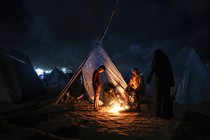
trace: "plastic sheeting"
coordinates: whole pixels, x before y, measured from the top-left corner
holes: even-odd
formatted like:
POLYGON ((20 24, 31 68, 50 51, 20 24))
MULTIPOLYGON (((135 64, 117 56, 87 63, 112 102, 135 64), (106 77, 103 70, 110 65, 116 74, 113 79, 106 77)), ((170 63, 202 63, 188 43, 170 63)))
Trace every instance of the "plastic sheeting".
POLYGON ((124 96, 123 92, 127 85, 123 78, 121 74, 115 66, 107 54, 103 49, 102 46, 97 46, 99 47, 96 47, 86 61, 82 68, 82 72, 84 83, 85 88, 88 96, 91 101, 95 100, 94 99, 94 93, 92 85, 92 75, 95 69, 96 69, 101 65, 105 65, 106 69, 107 70, 103 73, 101 73, 101 77, 103 84, 102 91, 110 83, 112 83, 116 88, 116 92, 122 96, 123 98, 124 96))

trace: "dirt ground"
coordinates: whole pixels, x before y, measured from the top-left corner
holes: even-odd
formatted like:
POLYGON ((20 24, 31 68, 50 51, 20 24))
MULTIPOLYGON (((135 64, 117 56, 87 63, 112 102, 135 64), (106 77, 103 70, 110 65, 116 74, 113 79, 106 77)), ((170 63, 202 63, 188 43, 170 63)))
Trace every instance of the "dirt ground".
POLYGON ((202 140, 210 139, 210 103, 206 103, 183 105, 174 105, 174 109, 175 117, 168 120, 154 117, 154 104, 151 102, 148 107, 148 103, 141 103, 142 112, 112 113, 107 112, 108 108, 104 107, 98 112, 94 112, 92 104, 84 100, 79 100, 73 99, 67 104, 62 104, 54 105, 56 98, 51 98, 36 102, 33 101, 25 103, 13 105, 1 105, 0 110, 0 139, 3 140, 24 140, 31 139, 29 140, 45 139, 56 140, 79 139, 103 140, 104 139, 127 139, 131 140, 140 139, 163 140, 189 139, 202 140))

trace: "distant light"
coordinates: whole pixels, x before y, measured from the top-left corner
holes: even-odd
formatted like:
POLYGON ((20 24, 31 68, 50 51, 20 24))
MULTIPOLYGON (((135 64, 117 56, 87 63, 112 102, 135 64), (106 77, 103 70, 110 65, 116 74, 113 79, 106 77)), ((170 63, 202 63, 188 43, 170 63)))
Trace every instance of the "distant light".
POLYGON ((67 68, 63 67, 61 69, 63 72, 64 73, 66 74, 67 72, 67 68))
POLYGON ((46 75, 47 74, 49 74, 53 71, 51 70, 45 70, 46 75))
POLYGON ((43 75, 44 74, 44 70, 40 68, 35 68, 35 70, 38 76, 43 75))

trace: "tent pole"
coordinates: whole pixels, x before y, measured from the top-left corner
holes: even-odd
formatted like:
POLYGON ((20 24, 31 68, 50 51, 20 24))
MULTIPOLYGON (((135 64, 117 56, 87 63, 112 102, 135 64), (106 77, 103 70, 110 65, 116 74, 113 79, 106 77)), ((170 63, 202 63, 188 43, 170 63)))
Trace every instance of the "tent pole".
POLYGON ((118 0, 116 0, 115 5, 109 20, 104 32, 100 40, 100 42, 102 42, 107 32, 112 20, 115 13, 116 13, 117 3, 118 5, 118 0))
POLYGON ((65 92, 66 94, 66 92, 75 80, 80 73, 81 72, 81 68, 79 69, 78 69, 76 74, 75 75, 70 81, 65 88, 64 88, 59 96, 59 97, 56 102, 57 105, 61 99, 64 95, 65 92))

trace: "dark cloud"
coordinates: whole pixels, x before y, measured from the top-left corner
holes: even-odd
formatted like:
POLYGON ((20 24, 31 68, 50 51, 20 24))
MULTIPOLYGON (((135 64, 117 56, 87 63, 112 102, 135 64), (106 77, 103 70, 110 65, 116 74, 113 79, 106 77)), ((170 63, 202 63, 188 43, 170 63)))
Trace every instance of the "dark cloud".
POLYGON ((3 0, 1 1, 0 2, 0 45, 2 46, 6 46, 11 48, 15 48, 16 43, 22 38, 25 31, 26 21, 27 14, 24 8, 22 1, 18 0, 17 1, 11 0, 3 0))
MULTIPOLYGON (((210 9, 210 0, 204 0, 200 1, 194 0, 149 0, 145 1, 135 0, 119 0, 116 13, 113 19, 109 29, 103 41, 104 48, 113 61, 121 71, 134 66, 139 66, 142 70, 147 61, 151 60, 153 52, 156 48, 162 48, 168 55, 172 55, 186 48, 194 48, 198 53, 204 62, 210 62, 210 42, 209 38, 210 34, 210 21, 209 17, 210 9)), ((28 55, 31 59, 34 65, 51 67, 56 66, 65 66, 78 67, 95 45, 102 35, 108 22, 116 0, 88 0, 84 1, 80 0, 74 1, 65 0, 61 1, 53 0, 24 0, 21 6, 20 1, 18 11, 24 11, 21 18, 16 18, 21 21, 16 22, 23 27, 21 31, 7 31, 14 35, 13 40, 18 37, 15 42, 18 50, 28 55), (23 35, 15 35, 18 33, 23 35)))
POLYGON ((25 5, 27 9, 32 15, 34 19, 35 24, 31 25, 34 27, 40 29, 45 28, 46 33, 51 39, 55 39, 61 41, 69 42, 73 42, 88 41, 94 37, 94 38, 101 34, 104 29, 106 25, 107 19, 109 18, 112 8, 112 1, 83 1, 80 0, 76 1, 72 1, 66 0, 62 1, 52 0, 44 0, 46 1, 38 0, 33 0, 31 1, 25 1, 25 5))

